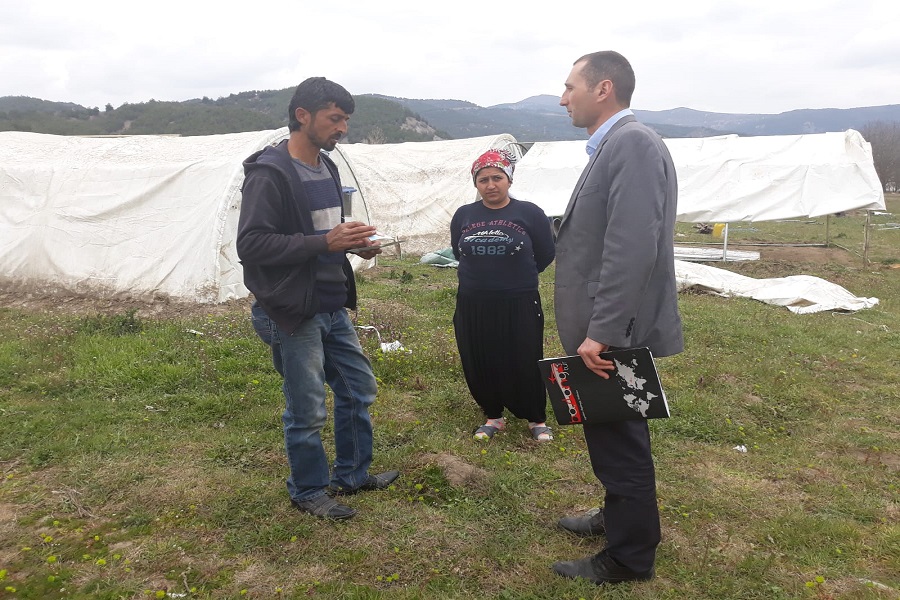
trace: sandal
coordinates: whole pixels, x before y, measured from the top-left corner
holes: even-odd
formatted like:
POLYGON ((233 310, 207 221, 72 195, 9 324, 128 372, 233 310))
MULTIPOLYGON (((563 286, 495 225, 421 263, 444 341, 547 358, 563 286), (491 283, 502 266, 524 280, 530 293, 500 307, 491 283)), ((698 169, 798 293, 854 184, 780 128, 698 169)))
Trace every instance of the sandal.
POLYGON ((502 418, 500 419, 490 419, 483 425, 477 428, 474 433, 474 438, 477 440, 489 440, 499 431, 504 429, 505 424, 502 418), (496 425, 492 425, 493 422, 496 425))
POLYGON ((542 442, 547 441, 551 441, 554 439, 552 434, 552 430, 550 427, 543 425, 530 426, 531 434, 534 440, 542 442))

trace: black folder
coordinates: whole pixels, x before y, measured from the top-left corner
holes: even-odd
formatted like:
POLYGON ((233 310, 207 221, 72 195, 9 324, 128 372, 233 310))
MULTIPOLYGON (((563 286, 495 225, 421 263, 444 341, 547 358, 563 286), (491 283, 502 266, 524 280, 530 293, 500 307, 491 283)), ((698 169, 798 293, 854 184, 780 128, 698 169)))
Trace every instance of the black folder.
POLYGON ((667 401, 649 347, 601 352, 601 357, 613 361, 617 369, 609 372, 609 379, 604 379, 586 367, 581 357, 577 355, 543 359, 538 362, 557 422, 561 425, 608 422, 636 419, 669 418, 670 414, 667 401))

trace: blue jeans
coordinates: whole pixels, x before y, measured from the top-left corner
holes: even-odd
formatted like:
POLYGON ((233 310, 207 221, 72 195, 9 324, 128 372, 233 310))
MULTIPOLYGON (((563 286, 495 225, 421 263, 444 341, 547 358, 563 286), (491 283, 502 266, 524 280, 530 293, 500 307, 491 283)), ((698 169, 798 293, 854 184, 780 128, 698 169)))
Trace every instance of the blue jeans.
POLYGON ((290 475, 286 483, 291 498, 296 501, 307 501, 323 495, 328 484, 348 489, 357 488, 366 481, 372 458, 373 434, 368 408, 375 401, 377 386, 370 362, 361 349, 358 337, 345 309, 330 313, 321 313, 303 323, 291 334, 282 332, 255 301, 251 313, 254 328, 261 339, 271 347, 274 367, 283 377, 283 391, 286 403, 282 418, 290 475), (331 475, 320 433, 327 419, 325 383, 334 392, 334 421, 335 459, 331 475))

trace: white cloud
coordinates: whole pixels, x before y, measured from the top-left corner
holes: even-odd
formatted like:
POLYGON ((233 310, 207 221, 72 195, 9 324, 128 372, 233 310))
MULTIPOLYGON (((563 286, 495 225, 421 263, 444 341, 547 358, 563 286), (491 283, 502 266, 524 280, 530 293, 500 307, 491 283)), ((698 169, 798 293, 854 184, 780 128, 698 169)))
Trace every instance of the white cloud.
POLYGON ((141 6, 103 0, 88 4, 48 1, 5 5, 0 31, 0 95, 25 95, 89 106, 221 96, 253 89, 279 89, 293 86, 306 77, 320 74, 343 84, 353 93, 377 93, 416 98, 456 98, 486 105, 516 101, 535 94, 559 94, 572 62, 583 53, 601 49, 617 49, 632 61, 638 77, 634 107, 657 110, 681 106, 721 112, 778 112, 800 108, 849 107, 899 103, 900 44, 895 29, 900 13, 896 0, 819 0, 695 1, 691 5, 644 0, 614 6, 599 3, 491 6, 467 0, 449 3, 396 0, 389 3, 353 0, 330 4, 279 0, 236 8, 220 3, 162 0, 141 6))

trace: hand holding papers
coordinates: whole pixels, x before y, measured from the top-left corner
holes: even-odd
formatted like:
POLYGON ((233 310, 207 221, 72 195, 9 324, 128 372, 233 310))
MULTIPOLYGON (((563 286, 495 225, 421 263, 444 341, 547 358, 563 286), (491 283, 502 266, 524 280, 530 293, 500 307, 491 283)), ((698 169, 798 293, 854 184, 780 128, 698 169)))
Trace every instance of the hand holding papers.
POLYGON ((356 248, 348 249, 347 252, 358 254, 398 244, 399 240, 396 239, 378 232, 368 238, 371 242, 375 243, 373 245, 356 248))
POLYGON ((614 362, 616 369, 610 372, 610 379, 604 379, 588 369, 579 355, 544 359, 538 362, 557 421, 560 425, 599 422, 609 422, 633 419, 669 418, 668 404, 656 370, 652 355, 647 347, 600 353, 602 357, 614 362))

